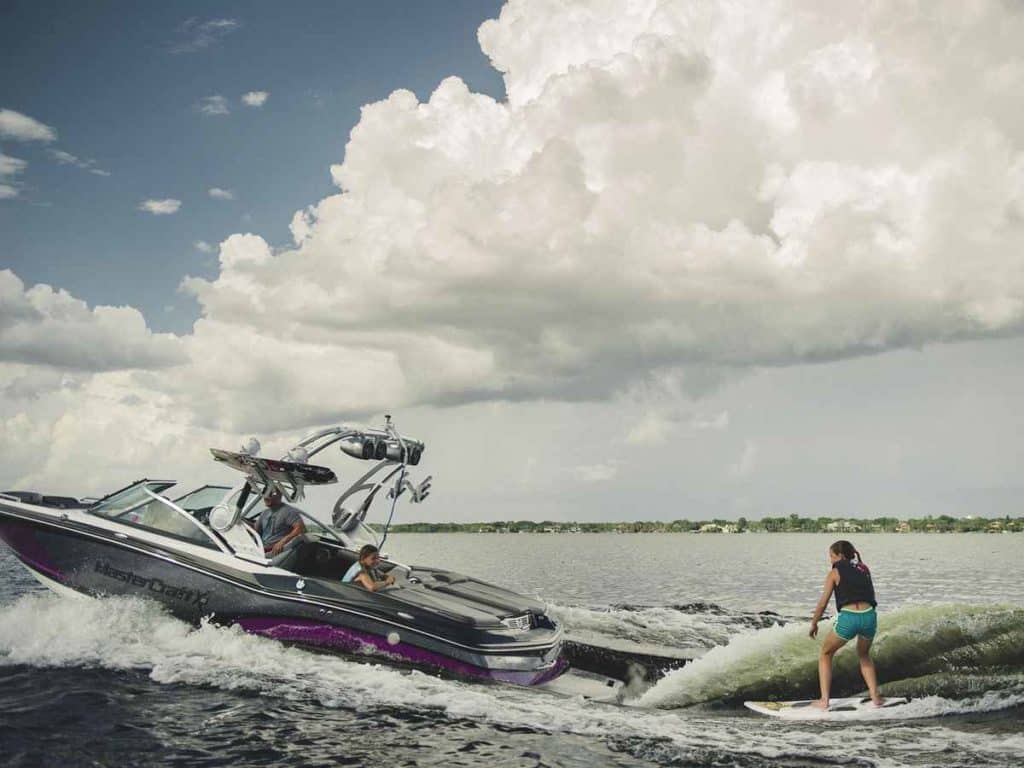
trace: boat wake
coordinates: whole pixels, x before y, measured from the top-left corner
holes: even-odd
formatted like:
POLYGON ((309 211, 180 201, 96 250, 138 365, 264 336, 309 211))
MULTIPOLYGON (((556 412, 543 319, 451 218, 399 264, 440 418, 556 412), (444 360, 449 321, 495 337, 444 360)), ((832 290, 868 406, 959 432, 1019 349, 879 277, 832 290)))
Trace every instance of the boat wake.
MULTIPOLYGON (((884 693, 916 697, 938 694, 953 698, 1008 694, 1007 701, 1016 706, 1018 693, 1024 692, 1024 609, 989 606, 929 605, 883 613, 873 652, 884 693)), ((640 698, 640 705, 669 708, 699 704, 736 705, 745 700, 796 699, 813 697, 817 691, 817 659, 820 642, 807 638, 807 626, 804 622, 735 635, 729 642, 713 649, 694 662, 668 674, 640 698)), ((835 656, 834 696, 854 695, 864 690, 854 649, 849 645, 835 656)))
MULTIPOLYGON (((847 759, 844 743, 820 728, 778 728, 734 708, 718 711, 680 707, 699 702, 738 700, 752 691, 765 691, 763 679, 778 658, 781 673, 801 674, 814 657, 813 648, 801 650, 803 626, 781 626, 735 633, 731 642, 708 652, 702 659, 666 677, 631 706, 616 707, 507 686, 440 678, 420 671, 310 652, 209 622, 195 627, 168 616, 156 603, 130 598, 70 600, 43 593, 26 594, 0 609, 0 667, 62 667, 95 668, 144 674, 156 683, 205 687, 311 703, 334 709, 399 711, 452 720, 470 720, 506 728, 597 738, 614 750, 659 763, 741 764, 751 766, 816 764, 847 759)), ((931 626, 923 622, 924 611, 883 623, 889 638, 881 655, 895 661, 914 655, 900 649, 914 638, 896 639, 914 627, 926 640, 930 627, 953 624, 918 655, 918 669, 929 668, 924 656, 937 652, 953 661, 932 663, 930 674, 945 674, 967 659, 967 634, 983 646, 972 657, 985 663, 986 674, 1006 678, 998 669, 1016 664, 996 651, 1024 627, 1021 612, 990 608, 954 609, 933 609, 931 626)), ((1019 734, 994 735, 952 730, 936 720, 894 733, 903 748, 925 754, 939 749, 946 765, 966 764, 971 756, 1020 754, 1024 745, 1019 734)), ((977 691, 958 700, 933 696, 910 703, 902 716, 915 717, 994 711, 1023 704, 1024 686, 977 691)), ((844 736, 864 744, 866 765, 885 758, 882 751, 872 757, 878 724, 845 725, 844 736)))
POLYGON ((665 606, 619 605, 608 607, 569 606, 549 603, 546 610, 568 630, 565 653, 573 667, 626 682, 630 690, 652 683, 667 673, 702 655, 710 648, 726 643, 737 634, 788 623, 790 619, 771 612, 755 613, 732 612, 711 603, 699 603, 665 606))
POLYGON ((682 605, 657 606, 621 605, 606 607, 570 606, 548 603, 548 611, 566 627, 573 638, 580 641, 620 648, 633 647, 642 653, 696 656, 713 647, 724 644, 737 634, 789 623, 794 619, 771 612, 752 613, 730 611, 712 603, 701 602, 682 605))

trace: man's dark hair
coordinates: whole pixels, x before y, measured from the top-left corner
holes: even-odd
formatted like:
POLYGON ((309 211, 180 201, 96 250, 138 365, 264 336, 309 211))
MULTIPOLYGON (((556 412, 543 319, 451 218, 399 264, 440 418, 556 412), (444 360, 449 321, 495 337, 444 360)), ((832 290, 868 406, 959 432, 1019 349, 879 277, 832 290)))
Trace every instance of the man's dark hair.
POLYGON ((361 561, 368 556, 375 553, 378 553, 379 551, 378 547, 372 544, 366 544, 360 549, 359 556, 359 560, 361 561))

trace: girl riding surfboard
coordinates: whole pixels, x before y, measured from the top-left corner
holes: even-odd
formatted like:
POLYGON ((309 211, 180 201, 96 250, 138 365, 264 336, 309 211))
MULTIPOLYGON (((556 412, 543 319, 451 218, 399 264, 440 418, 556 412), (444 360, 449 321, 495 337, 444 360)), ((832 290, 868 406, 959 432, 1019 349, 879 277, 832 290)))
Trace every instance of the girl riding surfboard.
POLYGON ((829 550, 829 557, 832 567, 826 578, 822 595, 815 608, 809 634, 814 639, 818 631, 818 624, 831 596, 835 595, 837 615, 833 628, 825 638, 819 658, 819 676, 821 696, 812 706, 828 710, 832 676, 833 655, 846 643, 856 638, 861 672, 875 706, 881 706, 885 703, 878 691, 876 670, 870 655, 871 645, 877 629, 876 601, 871 573, 850 541, 840 540, 832 544, 829 550))

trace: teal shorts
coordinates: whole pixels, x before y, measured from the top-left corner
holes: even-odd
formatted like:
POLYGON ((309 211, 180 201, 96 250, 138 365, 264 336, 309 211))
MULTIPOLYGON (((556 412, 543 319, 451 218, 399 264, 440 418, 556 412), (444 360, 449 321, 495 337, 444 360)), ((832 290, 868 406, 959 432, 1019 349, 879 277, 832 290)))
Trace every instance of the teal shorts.
POLYGON ((840 638, 846 641, 852 640, 855 636, 862 636, 871 640, 875 635, 877 630, 877 613, 873 607, 866 610, 858 611, 847 609, 841 610, 834 623, 833 629, 840 638))

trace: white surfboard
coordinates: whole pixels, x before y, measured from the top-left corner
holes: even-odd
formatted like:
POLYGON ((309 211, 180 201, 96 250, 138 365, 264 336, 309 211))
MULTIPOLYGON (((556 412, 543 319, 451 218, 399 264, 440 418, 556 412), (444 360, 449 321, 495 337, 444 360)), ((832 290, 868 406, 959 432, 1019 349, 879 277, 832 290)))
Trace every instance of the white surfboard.
POLYGON ((764 715, 786 719, 800 720, 862 718, 870 717, 872 713, 908 704, 910 700, 904 697, 887 697, 881 707, 876 707, 868 696, 831 699, 827 710, 811 706, 815 700, 787 701, 775 702, 765 701, 761 702, 749 701, 744 702, 745 706, 753 711, 764 715))

